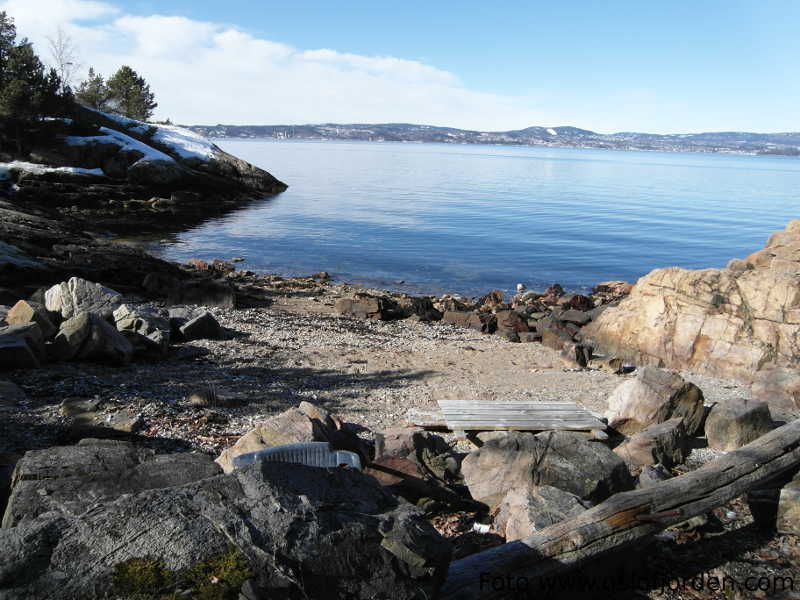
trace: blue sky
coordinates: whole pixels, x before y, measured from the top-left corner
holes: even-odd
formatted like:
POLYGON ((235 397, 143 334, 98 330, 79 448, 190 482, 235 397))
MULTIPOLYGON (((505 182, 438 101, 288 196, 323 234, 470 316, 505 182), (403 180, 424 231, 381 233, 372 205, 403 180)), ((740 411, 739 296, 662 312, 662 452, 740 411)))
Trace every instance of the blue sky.
POLYGON ((569 124, 599 131, 687 132, 717 130, 781 131, 800 130, 800 1, 569 2, 257 2, 183 2, 48 0, 0 0, 0 7, 16 17, 20 31, 42 47, 47 34, 61 25, 79 44, 83 60, 108 73, 124 61, 150 80, 160 102, 159 116, 186 123, 416 122, 488 130, 569 124))

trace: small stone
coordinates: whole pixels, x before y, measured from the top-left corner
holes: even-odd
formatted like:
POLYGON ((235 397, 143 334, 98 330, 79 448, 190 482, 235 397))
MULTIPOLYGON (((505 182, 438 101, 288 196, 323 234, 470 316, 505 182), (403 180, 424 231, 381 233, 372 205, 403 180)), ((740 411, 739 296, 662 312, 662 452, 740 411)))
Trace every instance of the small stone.
POLYGON ((771 414, 767 403, 761 401, 738 398, 733 398, 718 403, 713 406, 706 420, 705 429, 709 447, 714 449, 727 451, 736 449, 749 443, 773 429, 771 414))

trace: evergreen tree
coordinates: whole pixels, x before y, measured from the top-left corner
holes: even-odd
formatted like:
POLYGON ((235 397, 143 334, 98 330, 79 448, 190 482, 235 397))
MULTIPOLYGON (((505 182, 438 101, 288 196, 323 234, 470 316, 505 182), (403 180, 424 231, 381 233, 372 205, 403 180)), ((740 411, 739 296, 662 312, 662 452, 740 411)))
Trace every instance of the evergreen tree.
POLYGON ((71 93, 62 93, 62 81, 55 70, 46 71, 44 66, 26 38, 16 42, 16 30, 13 20, 5 11, 0 11, 0 129, 14 133, 18 152, 22 153, 22 140, 24 131, 28 129, 42 116, 53 116, 67 114, 71 93))
POLYGON ((149 84, 131 68, 125 64, 106 82, 109 94, 108 103, 109 107, 112 111, 130 118, 145 121, 149 119, 157 105, 154 99, 154 95, 150 90, 149 84))
POLYGON ((108 110, 109 91, 102 75, 96 74, 93 68, 89 68, 87 79, 81 82, 75 95, 76 99, 79 103, 98 110, 104 111, 108 110))

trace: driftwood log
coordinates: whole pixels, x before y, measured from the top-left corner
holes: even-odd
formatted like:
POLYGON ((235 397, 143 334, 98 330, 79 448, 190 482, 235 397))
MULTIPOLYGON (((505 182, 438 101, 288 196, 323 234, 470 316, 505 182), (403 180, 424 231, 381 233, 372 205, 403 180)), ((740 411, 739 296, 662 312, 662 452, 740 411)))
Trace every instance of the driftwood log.
POLYGON ((791 469, 800 465, 800 418, 770 432, 749 444, 709 463, 697 470, 665 481, 648 488, 619 493, 575 518, 558 523, 522 539, 455 561, 451 564, 439 598, 453 600, 501 598, 508 595, 508 585, 492 585, 492 582, 524 582, 528 589, 535 590, 537 579, 562 572, 605 554, 633 546, 667 527, 704 513, 729 501, 791 469))

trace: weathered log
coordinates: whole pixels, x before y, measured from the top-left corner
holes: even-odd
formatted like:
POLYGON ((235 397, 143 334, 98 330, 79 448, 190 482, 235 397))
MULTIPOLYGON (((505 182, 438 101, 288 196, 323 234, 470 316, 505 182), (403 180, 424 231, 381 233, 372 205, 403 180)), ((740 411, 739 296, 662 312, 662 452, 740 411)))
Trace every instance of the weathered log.
POLYGON ((713 509, 784 472, 800 464, 800 418, 768 433, 749 444, 723 456, 695 471, 670 479, 648 488, 619 493, 575 518, 558 523, 522 539, 452 562, 440 595, 442 599, 478 599, 501 598, 508 594, 508 586, 490 584, 498 580, 524 583, 530 592, 534 592, 542 578, 568 570, 589 560, 614 551, 625 549, 670 526, 713 509))

